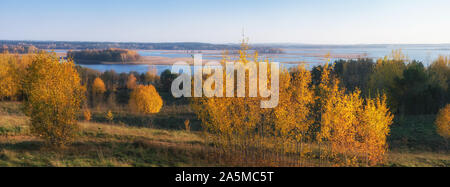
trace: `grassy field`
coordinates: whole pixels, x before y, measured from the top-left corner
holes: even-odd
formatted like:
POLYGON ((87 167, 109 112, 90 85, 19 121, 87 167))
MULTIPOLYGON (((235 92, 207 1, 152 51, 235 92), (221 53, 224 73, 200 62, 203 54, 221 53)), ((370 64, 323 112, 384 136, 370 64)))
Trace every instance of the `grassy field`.
MULTIPOLYGON (((171 107, 164 107, 165 115, 146 116, 117 114, 114 123, 107 123, 103 118, 101 112, 94 112, 93 122, 80 122, 81 129, 78 140, 74 144, 58 149, 46 146, 44 142, 36 137, 30 135, 28 124, 28 118, 21 113, 20 103, 8 102, 1 102, 0 107, 0 166, 126 166, 208 166, 230 166, 234 165, 210 155, 211 151, 205 141, 199 129, 199 123, 193 120, 194 131, 190 132, 183 130, 183 120, 194 118, 187 109, 182 110, 171 107)), ((424 116, 415 118, 397 119, 396 125, 392 126, 392 134, 389 140, 391 146, 386 166, 409 166, 413 167, 430 166, 446 167, 450 166, 450 156, 446 142, 435 133, 433 122, 435 116, 424 116)))

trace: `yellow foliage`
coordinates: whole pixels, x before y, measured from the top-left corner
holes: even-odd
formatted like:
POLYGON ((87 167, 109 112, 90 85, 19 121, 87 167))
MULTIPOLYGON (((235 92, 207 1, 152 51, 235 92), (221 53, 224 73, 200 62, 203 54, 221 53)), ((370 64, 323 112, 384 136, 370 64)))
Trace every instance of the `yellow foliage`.
POLYGON ((393 122, 393 115, 389 111, 386 101, 386 96, 382 96, 384 97, 373 99, 366 99, 366 103, 363 109, 359 115, 359 122, 360 124, 357 129, 357 138, 361 143, 360 152, 366 153, 369 165, 375 165, 379 163, 383 163, 385 158, 384 157, 385 153, 387 150, 388 146, 386 142, 386 138, 390 132, 390 126, 393 122))
POLYGON ((362 99, 359 89, 352 93, 346 94, 345 89, 340 88, 338 79, 330 75, 331 69, 328 65, 324 66, 322 73, 321 81, 316 90, 316 103, 318 119, 319 130, 317 134, 317 140, 322 143, 329 145, 331 150, 326 150, 344 165, 356 165, 362 162, 371 165, 375 165, 383 162, 385 153, 387 148, 386 138, 390 131, 389 127, 392 123, 393 117, 388 108, 386 102, 386 97, 371 99, 362 99))
POLYGON ((76 116, 78 114, 84 95, 79 76, 73 62, 69 61, 61 62, 54 53, 41 52, 34 57, 26 75, 23 86, 26 99, 24 103, 25 112, 31 119, 31 129, 33 133, 43 138, 49 143, 56 145, 63 145, 72 142, 74 139, 78 128, 76 116))
POLYGON ((105 84, 101 78, 97 77, 94 81, 92 85, 91 93, 92 91, 91 99, 93 100, 91 100, 94 107, 99 107, 102 102, 103 104, 104 98, 104 94, 106 91, 106 89, 105 84))
POLYGON ((11 62, 13 58, 11 58, 11 55, 7 54, 1 54, 0 59, 0 99, 7 97, 11 97, 14 96, 19 88, 19 85, 17 80, 14 76, 15 68, 14 66, 15 62, 11 62))
POLYGON ((5 98, 14 99, 19 93, 21 88, 20 84, 25 73, 26 67, 30 64, 32 55, 31 54, 27 55, 20 55, 22 56, 11 54, 0 54, 0 100, 5 98))
MULTIPOLYGON (((280 92, 279 105, 273 109, 261 109, 259 103, 263 97, 240 97, 223 98, 219 97, 205 98, 192 98, 192 107, 201 121, 205 130, 214 135, 212 139, 219 147, 233 149, 237 147, 243 150, 247 150, 251 147, 260 146, 265 150, 268 146, 283 153, 298 153, 302 156, 312 153, 312 148, 304 148, 303 143, 319 143, 319 148, 321 153, 328 153, 343 165, 355 165, 363 163, 370 165, 376 165, 383 162, 385 153, 387 149, 386 138, 389 133, 393 118, 386 104, 386 97, 371 99, 363 99, 359 90, 353 93, 347 94, 344 89, 339 87, 339 81, 332 73, 332 67, 327 64, 323 69, 321 79, 317 86, 312 85, 311 72, 300 66, 290 73, 285 70, 280 73, 280 92), (320 145, 326 145, 325 150, 321 149, 320 145)), ((247 53, 248 47, 243 41, 237 62, 248 63, 250 58, 258 59, 258 54, 251 55, 247 53)), ((224 56, 223 61, 230 58, 224 56)), ((321 154, 321 158, 325 157, 321 154)))
MULTIPOLYGON (((310 105, 314 104, 314 92, 309 88, 311 84, 311 73, 301 66, 299 66, 292 75, 286 70, 280 71, 280 92, 279 105, 273 109, 261 109, 260 105, 260 101, 266 99, 261 97, 248 97, 249 87, 248 82, 246 82, 246 92, 247 97, 232 97, 192 98, 192 107, 201 121, 204 129, 218 137, 216 143, 226 147, 240 141, 239 146, 244 149, 255 144, 261 145, 265 143, 256 141, 261 141, 266 137, 276 137, 273 139, 279 139, 276 144, 277 149, 287 150, 294 147, 291 143, 304 141, 313 122, 311 115, 310 105)), ((239 52, 239 57, 236 61, 238 62, 247 63, 251 61, 258 62, 258 53, 250 54, 248 52, 249 47, 244 41, 239 52)), ((224 64, 229 58, 225 52, 221 63, 224 64)), ((270 85, 271 77, 271 73, 268 69, 268 85, 270 85)), ((248 81, 250 72, 246 71, 246 78, 248 81)), ((227 76, 225 71, 223 74, 227 76)))
POLYGON ((437 116, 436 123, 438 133, 443 137, 447 139, 450 139, 450 104, 448 104, 445 108, 441 109, 437 116))
POLYGON ((130 98, 129 105, 131 109, 137 112, 138 112, 146 114, 151 114, 158 113, 162 107, 163 105, 163 101, 159 94, 153 85, 143 86, 144 85, 140 85, 136 87, 136 89, 131 93, 130 98))
POLYGON ((311 83, 311 73, 301 66, 299 66, 293 73, 293 77, 287 72, 280 73, 280 99, 279 106, 274 109, 274 116, 272 116, 275 126, 276 133, 281 137, 288 138, 292 138, 295 140, 300 141, 304 138, 313 122, 311 118, 311 106, 314 102, 314 92, 309 88, 311 83))
POLYGON ((89 122, 90 120, 91 122, 92 115, 89 109, 85 109, 83 113, 83 114, 85 121, 89 122))
POLYGON ((342 91, 338 91, 331 96, 325 105, 321 120, 321 129, 319 134, 320 140, 325 141, 331 145, 331 151, 336 157, 336 153, 345 156, 344 164, 355 164, 354 160, 365 160, 367 164, 374 165, 384 162, 384 155, 387 149, 386 138, 390 131, 389 127, 392 123, 393 117, 390 113, 386 103, 386 97, 374 99, 362 99, 360 95, 360 90, 350 94, 346 94, 342 91))
POLYGON ((342 90, 339 90, 339 79, 332 75, 331 72, 333 67, 327 64, 323 67, 323 68, 320 81, 318 86, 315 89, 315 95, 316 109, 315 114, 319 122, 321 116, 324 111, 324 106, 331 96, 338 94, 342 94, 342 90))
MULTIPOLYGON (((192 107, 201 121, 204 129, 212 133, 221 136, 226 141, 231 141, 232 137, 251 138, 258 124, 261 125, 261 130, 264 124, 260 124, 262 117, 262 112, 260 105, 261 98, 253 97, 234 97, 230 98, 226 97, 215 97, 209 98, 203 97, 205 98, 192 98, 192 107)), ((248 54, 248 45, 243 41, 240 52, 238 50, 239 57, 238 62, 242 62, 244 64, 248 63, 253 56, 255 59, 255 63, 258 56, 256 52, 254 55, 248 54)), ((229 59, 225 52, 221 63, 224 64, 229 59)), ((246 95, 248 95, 248 83, 246 83, 246 95)), ((249 73, 247 70, 246 74, 246 78, 248 81, 249 73)), ((225 72, 223 75, 228 76, 225 72)), ((224 144, 228 142, 220 142, 224 144)), ((224 93, 226 90, 224 87, 224 93)))
POLYGON ((387 57, 385 58, 390 58, 391 60, 399 62, 404 62, 408 61, 408 57, 402 52, 402 49, 395 49, 397 50, 392 50, 391 54, 387 57))
POLYGON ((105 84, 101 78, 97 77, 94 81, 92 87, 92 92, 96 95, 100 95, 105 93, 106 91, 106 89, 105 84))
POLYGON ((114 116, 111 110, 108 110, 108 111, 105 116, 105 117, 108 121, 108 122, 112 123, 114 119, 114 116))
POLYGON ((186 120, 184 121, 185 129, 185 130, 189 132, 190 130, 190 120, 186 120))

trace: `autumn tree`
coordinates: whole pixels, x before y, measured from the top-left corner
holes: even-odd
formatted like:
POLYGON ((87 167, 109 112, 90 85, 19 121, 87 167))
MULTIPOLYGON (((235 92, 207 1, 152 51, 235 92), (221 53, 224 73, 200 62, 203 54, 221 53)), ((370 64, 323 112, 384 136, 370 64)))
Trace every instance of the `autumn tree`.
MULTIPOLYGON (((246 81, 245 86, 246 93, 246 97, 213 97, 209 98, 205 97, 196 98, 192 98, 192 107, 196 113, 198 118, 202 121, 202 125, 205 130, 217 136, 221 140, 218 142, 214 142, 224 146, 228 145, 233 141, 241 141, 241 146, 246 147, 249 142, 247 141, 256 135, 255 132, 256 129, 270 129, 268 126, 264 128, 265 124, 261 123, 262 117, 262 111, 260 107, 261 98, 255 97, 249 97, 249 83, 246 81)), ((248 52, 249 45, 244 41, 241 46, 241 50, 238 51, 239 58, 235 61, 245 65, 253 59, 255 63, 258 62, 257 57, 258 57, 257 53, 253 54, 248 52)), ((228 61, 229 57, 224 53, 221 63, 224 64, 228 61)), ((245 72, 245 81, 249 79, 250 73, 247 69, 245 72)), ((230 75, 223 73, 225 79, 230 75)), ((233 84, 238 85, 235 81, 233 84)), ((224 93, 226 89, 223 89, 224 93)), ((209 76, 203 77, 208 78, 209 76)))
POLYGON ((330 66, 328 63, 323 66, 324 67, 316 68, 312 71, 313 81, 313 85, 312 89, 314 90, 314 104, 312 108, 312 114, 314 118, 314 123, 311 128, 313 137, 321 142, 321 138, 318 134, 321 127, 321 123, 326 104, 330 99, 332 97, 337 94, 342 94, 339 88, 340 81, 334 76, 333 72, 333 66, 330 66))
POLYGON ((16 65, 16 60, 9 54, 0 54, 0 100, 4 99, 5 98, 10 98, 16 95, 20 86, 18 81, 15 76, 16 72, 15 63, 16 65))
POLYGON ((94 80, 92 87, 92 92, 95 94, 104 94, 106 92, 106 88, 104 83, 102 79, 98 77, 94 80))
MULTIPOLYGON (((347 92, 342 86, 333 71, 333 66, 327 64, 320 68, 320 73, 314 82, 312 73, 301 66, 293 69, 289 72, 285 70, 281 71, 279 79, 279 104, 276 108, 264 109, 260 107, 261 96, 249 97, 249 84, 245 82, 246 97, 206 97, 192 98, 192 107, 201 121, 206 132, 214 136, 207 136, 222 150, 227 153, 238 150, 246 154, 251 150, 258 149, 265 150, 270 149, 276 153, 299 153, 303 156, 303 143, 309 143, 310 147, 307 151, 311 154, 316 154, 312 151, 311 144, 319 143, 319 158, 323 158, 323 153, 327 154, 341 165, 354 165, 358 164, 375 165, 384 162, 387 149, 386 137, 389 133, 393 118, 386 103, 386 97, 382 96, 364 99, 356 86, 352 92, 347 92)), ((248 53, 248 47, 244 41, 235 62, 249 63, 252 59, 256 62, 260 62, 257 51, 253 54, 248 53)), ((247 81, 252 72, 246 71, 245 76, 247 81)), ((207 80, 212 75, 206 75, 202 77, 207 80)), ((221 64, 228 59, 225 54, 221 64)), ((224 71, 224 79, 228 78, 224 71)))
POLYGON ((106 114, 105 115, 106 120, 110 123, 113 123, 114 119, 114 115, 111 110, 108 110, 106 114))
POLYGON ((106 91, 106 89, 105 84, 101 78, 97 77, 94 81, 92 85, 92 102, 95 108, 96 107, 100 104, 98 103, 102 103, 104 95, 104 94, 106 91))
MULTIPOLYGON (((310 89, 311 83, 311 73, 301 66, 294 69, 292 74, 284 69, 279 74, 279 103, 277 107, 265 109, 261 107, 261 101, 268 99, 261 96, 261 92, 255 97, 250 97, 250 84, 255 84, 254 82, 248 81, 254 72, 249 70, 245 70, 245 86, 245 97, 236 97, 236 91, 234 97, 210 97, 192 98, 192 107, 201 121, 205 131, 213 135, 207 137, 217 146, 226 152, 243 151, 246 155, 253 148, 264 150, 270 149, 283 154, 287 152, 296 152, 296 145, 307 140, 309 136, 309 130, 313 120, 311 116, 311 106, 314 102, 314 92, 310 89)), ((257 52, 251 53, 246 42, 244 40, 238 53, 238 57, 233 63, 241 63, 245 65, 254 62, 258 70, 263 67, 261 61, 269 65, 272 63, 265 59, 261 59, 257 52)), ((272 85, 272 77, 271 68, 267 69, 267 86, 272 85)), ((231 59, 225 51, 221 62, 223 65, 231 59)), ((228 81, 229 76, 233 76, 223 71, 224 79, 228 81)), ((244 83, 230 82, 236 87, 244 83)), ((211 75, 207 75, 203 78, 208 80, 211 75)), ((266 159, 264 162, 272 162, 266 159)), ((225 95, 225 84, 223 90, 225 95)), ((262 86, 262 82, 258 86, 262 86)))
POLYGON ((439 111, 436 121, 437 131, 441 136, 447 139, 450 139, 450 104, 449 104, 444 108, 439 111))
POLYGON ((332 93, 329 97, 324 106, 320 126, 320 130, 318 135, 319 141, 323 141, 331 145, 331 154, 340 160, 340 164, 349 165, 354 165, 362 162, 369 165, 375 165, 384 162, 384 155, 387 150, 386 138, 390 132, 389 128, 392 123, 393 118, 386 103, 386 97, 381 97, 374 99, 365 99, 361 98, 359 89, 354 92, 347 94, 341 89, 334 87, 332 93))
POLYGON ((0 55, 0 100, 5 99, 10 99, 12 100, 17 99, 21 92, 21 83, 27 67, 31 62, 32 54, 24 55, 19 56, 19 55, 5 53, 0 55))
POLYGON ((287 72, 282 72, 280 75, 280 97, 279 106, 273 110, 273 116, 269 117, 274 121, 274 128, 276 136, 281 137, 283 142, 298 142, 302 143, 306 140, 311 140, 310 132, 311 126, 314 121, 311 114, 312 112, 311 108, 314 103, 314 93, 312 89, 310 89, 311 83, 311 73, 302 66, 295 68, 291 74, 287 72))
POLYGON ((88 122, 91 121, 92 117, 91 111, 88 109, 84 109, 83 113, 84 119, 84 120, 88 122))
POLYGON ((385 154, 388 150, 387 137, 390 132, 390 127, 393 123, 394 116, 390 113, 388 105, 387 106, 386 95, 372 99, 366 99, 362 112, 359 115, 360 124, 358 129, 357 138, 361 143, 362 152, 366 154, 366 163, 370 165, 374 165, 385 162, 385 154))
POLYGON ((62 145, 73 142, 78 128, 76 116, 80 110, 84 93, 80 82, 80 78, 76 70, 72 61, 66 61, 62 62, 52 53, 40 52, 33 60, 29 67, 23 83, 24 93, 26 98, 24 103, 25 113, 30 117, 31 123, 31 131, 38 136, 43 138, 49 143, 53 145, 62 145))
POLYGON ((138 85, 133 91, 130 96, 129 105, 130 109, 136 112, 147 114, 151 114, 158 113, 162 107, 163 105, 163 101, 159 94, 153 85, 143 86, 145 85, 138 85))
POLYGON ((316 137, 319 144, 327 145, 323 153, 338 161, 338 165, 355 165, 360 164, 375 165, 384 162, 384 154, 387 149, 386 138, 389 132, 389 127, 392 123, 393 118, 386 103, 386 96, 369 98, 364 99, 361 95, 361 91, 356 87, 355 91, 349 92, 343 86, 342 88, 338 78, 332 74, 332 67, 325 65, 322 70, 315 92, 316 100, 314 112, 316 121, 315 126, 316 137))

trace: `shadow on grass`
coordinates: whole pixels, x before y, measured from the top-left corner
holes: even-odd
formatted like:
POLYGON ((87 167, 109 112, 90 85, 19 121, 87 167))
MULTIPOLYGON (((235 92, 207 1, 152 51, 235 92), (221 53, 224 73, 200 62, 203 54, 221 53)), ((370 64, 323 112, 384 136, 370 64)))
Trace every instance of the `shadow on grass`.
POLYGON ((156 166, 160 167, 175 166, 207 166, 212 164, 204 156, 201 147, 195 144, 174 144, 163 142, 159 142, 142 138, 138 138, 134 140, 125 142, 109 141, 84 141, 75 143, 62 148, 49 147, 44 142, 38 141, 29 141, 5 143, 0 144, 0 164, 6 166, 119 166, 152 167, 156 166))
POLYGON ((391 127, 391 134, 388 138, 388 143, 391 149, 403 149, 413 151, 420 151, 443 152, 449 152, 448 147, 448 142, 442 137, 437 133, 435 122, 436 116, 434 115, 424 115, 420 116, 406 116, 402 118, 396 118, 394 123, 391 127))
MULTIPOLYGON (((114 119, 112 123, 116 124, 129 126, 136 127, 145 127, 158 129, 169 130, 184 130, 185 128, 184 122, 189 119, 190 123, 190 127, 192 131, 201 131, 201 122, 195 118, 195 116, 191 114, 177 115, 167 115, 163 114, 151 115, 143 115, 127 113, 114 113, 114 119)), ((91 122, 104 123, 110 123, 103 114, 94 114, 91 122)))
POLYGON ((5 149, 17 151, 21 152, 28 151, 40 151, 41 149, 42 148, 47 147, 44 142, 40 141, 24 141, 20 142, 2 143, 0 143, 0 149, 5 149))

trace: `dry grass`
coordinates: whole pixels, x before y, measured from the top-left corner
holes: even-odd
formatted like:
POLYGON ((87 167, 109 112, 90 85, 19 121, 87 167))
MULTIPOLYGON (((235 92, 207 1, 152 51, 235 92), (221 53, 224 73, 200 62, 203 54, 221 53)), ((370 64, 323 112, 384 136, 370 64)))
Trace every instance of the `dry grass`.
POLYGON ((116 125, 93 123, 85 123, 81 122, 80 126, 83 132, 88 133, 92 132, 97 133, 102 133, 113 136, 131 137, 140 138, 145 138, 149 140, 164 142, 173 143, 202 143, 203 141, 197 133, 191 133, 183 131, 175 131, 155 129, 134 127, 129 127, 116 125))
POLYGON ((424 152, 419 152, 415 153, 409 152, 399 152, 391 151, 388 155, 388 164, 385 166, 402 167, 449 167, 450 165, 450 155, 447 153, 424 152))

